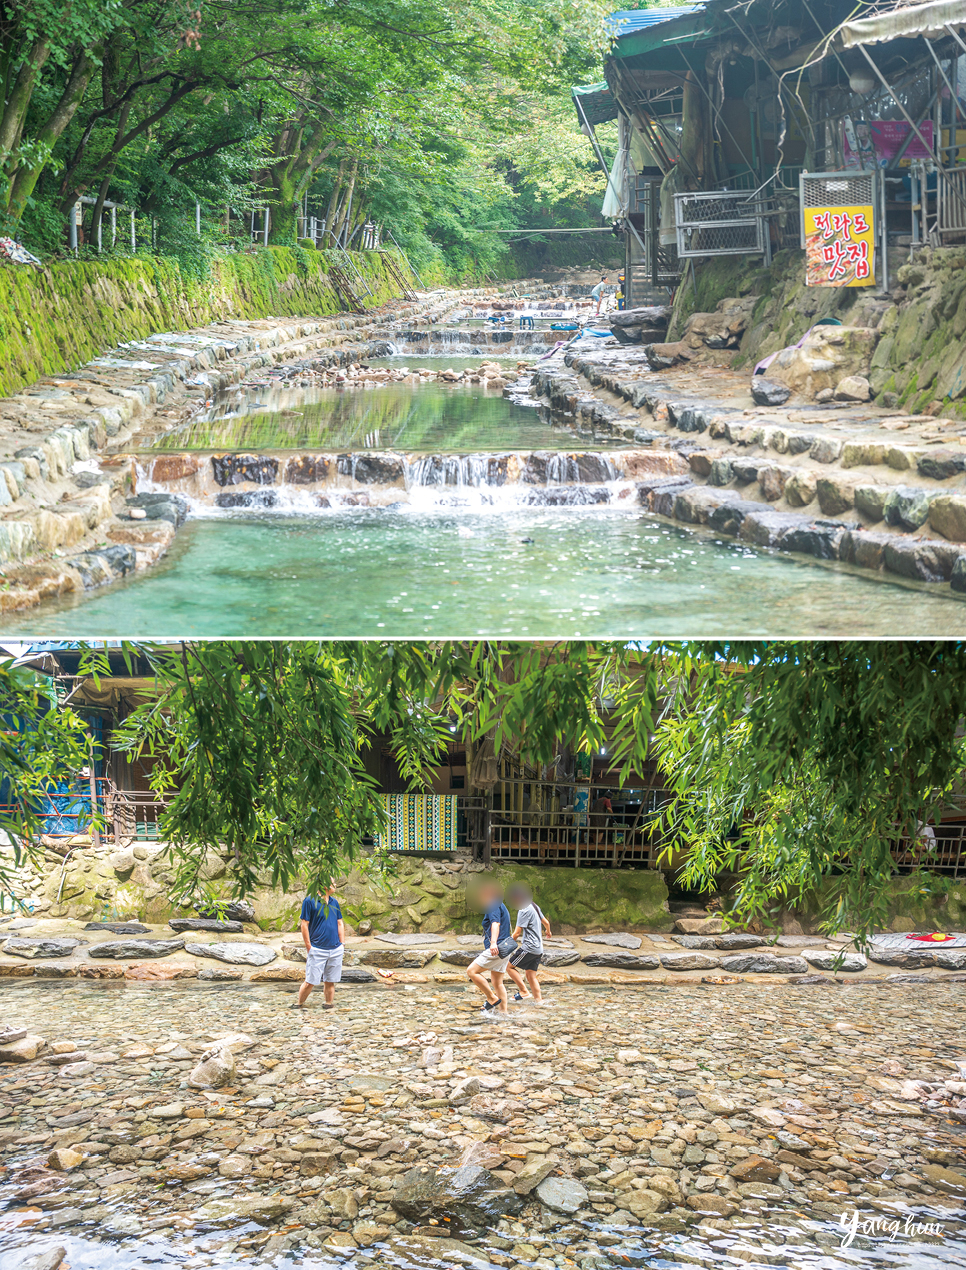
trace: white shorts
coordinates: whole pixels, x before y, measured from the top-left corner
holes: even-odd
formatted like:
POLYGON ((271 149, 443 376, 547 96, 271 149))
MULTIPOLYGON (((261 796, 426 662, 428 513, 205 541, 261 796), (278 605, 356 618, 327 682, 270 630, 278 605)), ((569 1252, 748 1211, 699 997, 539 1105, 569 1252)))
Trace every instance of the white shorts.
POLYGON ((321 983, 339 983, 341 979, 344 953, 344 945, 331 949, 321 949, 313 946, 307 954, 305 980, 310 985, 317 986, 321 983))
POLYGON ((496 957, 492 957, 487 951, 477 956, 468 969, 477 968, 484 971, 493 971, 505 974, 510 960, 509 956, 504 958, 496 957))

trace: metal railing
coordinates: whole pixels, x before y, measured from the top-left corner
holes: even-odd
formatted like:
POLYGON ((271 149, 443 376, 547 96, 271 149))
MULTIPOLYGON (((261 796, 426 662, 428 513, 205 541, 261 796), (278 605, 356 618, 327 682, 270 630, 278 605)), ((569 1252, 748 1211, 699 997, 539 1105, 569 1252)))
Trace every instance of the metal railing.
POLYGON ((670 794, 661 788, 636 787, 613 794, 609 813, 599 803, 614 786, 598 786, 583 782, 543 782, 518 778, 499 781, 491 793, 490 830, 490 858, 539 863, 617 867, 628 863, 653 869, 663 842, 651 825, 652 813, 669 800, 670 794))
POLYGON ((769 243, 767 216, 770 209, 766 201, 742 191, 703 191, 674 195, 677 250, 679 258, 754 254, 767 255, 769 243))

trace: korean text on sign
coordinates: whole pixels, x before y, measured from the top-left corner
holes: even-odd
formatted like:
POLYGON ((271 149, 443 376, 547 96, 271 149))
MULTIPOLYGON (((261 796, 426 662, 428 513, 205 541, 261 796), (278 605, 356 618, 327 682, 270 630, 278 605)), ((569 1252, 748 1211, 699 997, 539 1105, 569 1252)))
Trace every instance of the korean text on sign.
POLYGON ((872 205, 843 207, 809 208, 804 209, 806 249, 806 285, 832 287, 870 286, 875 284, 874 269, 874 213, 872 205))

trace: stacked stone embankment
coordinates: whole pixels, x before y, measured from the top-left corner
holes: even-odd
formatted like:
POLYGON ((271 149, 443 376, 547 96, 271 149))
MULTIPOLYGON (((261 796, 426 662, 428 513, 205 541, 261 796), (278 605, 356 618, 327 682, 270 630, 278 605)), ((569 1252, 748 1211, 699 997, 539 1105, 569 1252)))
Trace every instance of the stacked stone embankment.
POLYGON ((102 585, 155 563, 166 553, 185 514, 185 507, 155 499, 133 504, 140 472, 129 451, 148 445, 157 435, 181 425, 220 392, 262 368, 312 359, 331 367, 343 367, 386 352, 384 339, 376 339, 391 316, 437 322, 455 306, 480 293, 436 292, 413 303, 397 303, 388 311, 313 319, 226 320, 185 332, 166 332, 114 348, 73 372, 42 379, 0 403, 0 568, 5 585, 0 592, 0 612, 31 608, 46 599, 102 585))
MULTIPOLYGON (((654 370, 649 348, 621 345, 615 340, 585 353, 577 345, 563 356, 564 366, 535 371, 532 391, 546 399, 555 418, 625 437, 666 457, 668 479, 639 482, 639 502, 654 513, 756 546, 800 553, 926 583, 948 583, 966 593, 966 446, 960 442, 959 425, 846 399, 817 405, 791 394, 782 406, 756 405, 747 376, 712 362, 654 370)), ((845 328, 827 328, 835 339, 845 328)))

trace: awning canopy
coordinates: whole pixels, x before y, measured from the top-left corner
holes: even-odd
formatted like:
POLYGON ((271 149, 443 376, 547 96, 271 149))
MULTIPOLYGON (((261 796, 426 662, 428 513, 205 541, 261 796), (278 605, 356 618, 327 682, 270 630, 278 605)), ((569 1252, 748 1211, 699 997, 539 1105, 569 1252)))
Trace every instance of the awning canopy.
POLYGON ((966 27, 966 8, 961 0, 929 0, 928 3, 905 6, 886 12, 844 23, 839 32, 840 47, 849 48, 903 38, 915 38, 919 36, 938 37, 948 34, 945 26, 966 27))
POLYGON ((705 34, 706 5, 702 3, 680 6, 616 12, 611 15, 606 24, 615 41, 610 51, 610 56, 624 59, 655 51, 666 43, 705 34))
POLYGON ((593 126, 616 119, 618 115, 618 108, 609 85, 605 81, 593 85, 575 86, 570 90, 576 104, 579 99, 578 119, 583 126, 585 114, 588 123, 593 126))

